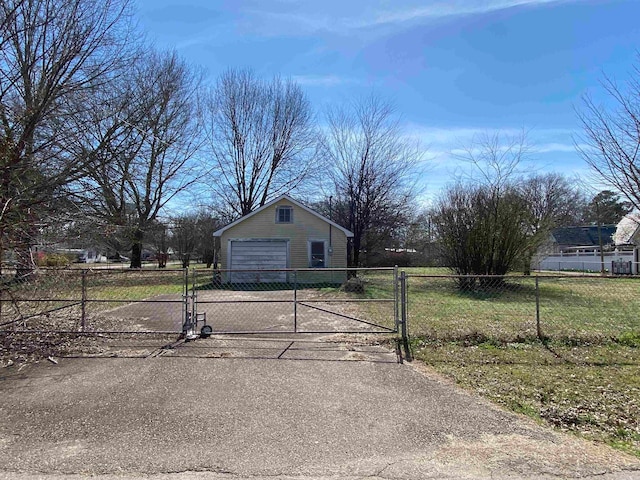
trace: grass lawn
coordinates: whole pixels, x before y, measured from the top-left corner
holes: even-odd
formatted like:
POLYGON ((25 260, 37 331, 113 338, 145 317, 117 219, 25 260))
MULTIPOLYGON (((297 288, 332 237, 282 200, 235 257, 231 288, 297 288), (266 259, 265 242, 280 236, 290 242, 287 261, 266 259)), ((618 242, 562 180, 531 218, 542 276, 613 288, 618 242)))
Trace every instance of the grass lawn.
POLYGON ((145 299, 159 295, 183 293, 185 280, 183 270, 155 270, 151 271, 94 272, 86 277, 87 300, 115 300, 132 301, 145 299))
MULTIPOLYGON (((595 276, 539 278, 537 290, 535 277, 510 276, 505 283, 460 292, 451 278, 437 277, 447 273, 441 269, 406 269, 408 276, 408 325, 415 357, 441 373, 454 379, 458 384, 516 412, 522 413, 558 428, 606 443, 640 457, 640 278, 602 278, 595 276), (537 338, 536 318, 539 318, 544 341, 537 338)), ((384 282, 373 280, 368 283, 366 295, 376 297, 391 292, 384 282)))
POLYGON ((565 431, 573 432, 591 439, 602 441, 640 457, 640 348, 612 343, 604 345, 590 346, 543 345, 536 342, 498 345, 492 343, 464 344, 413 338, 415 358, 454 379, 458 384, 516 412, 522 413, 565 431))

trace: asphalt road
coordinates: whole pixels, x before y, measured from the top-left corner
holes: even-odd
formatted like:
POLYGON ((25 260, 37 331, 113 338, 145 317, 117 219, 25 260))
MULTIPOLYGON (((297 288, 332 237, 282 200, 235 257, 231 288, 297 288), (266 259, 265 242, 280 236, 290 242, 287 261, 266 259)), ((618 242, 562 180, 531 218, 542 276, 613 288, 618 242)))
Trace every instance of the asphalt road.
POLYGON ((15 367, 0 369, 0 480, 73 480, 91 477, 101 480, 142 479, 158 480, 299 479, 549 478, 640 479, 640 461, 617 451, 543 428, 523 417, 507 413, 463 391, 425 369, 396 362, 396 354, 378 347, 284 339, 221 339, 211 338, 152 352, 144 358, 60 358, 57 364, 45 361, 19 370, 15 367))

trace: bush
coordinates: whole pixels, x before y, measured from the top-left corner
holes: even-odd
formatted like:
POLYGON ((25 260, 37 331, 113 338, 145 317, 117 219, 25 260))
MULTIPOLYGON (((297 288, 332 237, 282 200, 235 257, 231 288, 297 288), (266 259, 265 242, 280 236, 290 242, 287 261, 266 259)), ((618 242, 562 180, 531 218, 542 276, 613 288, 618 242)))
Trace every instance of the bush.
POLYGON ((39 252, 36 259, 36 265, 43 267, 62 267, 70 265, 71 259, 63 254, 47 253, 39 252))
POLYGON ((344 292, 360 293, 360 294, 364 293, 364 282, 361 278, 353 277, 343 284, 342 288, 344 292))

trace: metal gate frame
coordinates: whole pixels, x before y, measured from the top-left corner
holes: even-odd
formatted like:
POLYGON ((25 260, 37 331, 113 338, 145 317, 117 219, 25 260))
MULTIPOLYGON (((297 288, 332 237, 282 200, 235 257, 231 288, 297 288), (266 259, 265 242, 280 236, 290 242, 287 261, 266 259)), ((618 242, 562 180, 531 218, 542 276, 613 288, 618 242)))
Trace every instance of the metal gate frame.
MULTIPOLYGON (((400 333, 404 343, 408 347, 407 319, 406 310, 406 277, 404 271, 399 274, 398 267, 369 269, 358 268, 340 269, 322 269, 323 273, 333 271, 339 272, 372 270, 379 271, 393 271, 393 298, 383 299, 330 298, 318 299, 300 299, 298 295, 299 288, 298 279, 298 272, 317 272, 317 269, 285 269, 272 271, 286 272, 292 287, 292 298, 285 300, 278 299, 242 300, 223 299, 199 301, 198 296, 198 272, 207 272, 213 279, 225 273, 240 272, 252 272, 252 270, 212 270, 192 269, 190 280, 189 273, 185 273, 183 332, 186 338, 193 339, 199 337, 207 337, 213 334, 219 335, 238 334, 394 334, 400 333), (199 311, 199 304, 232 304, 234 303, 242 304, 279 303, 291 304, 293 312, 293 328, 279 331, 255 329, 237 330, 215 330, 215 325, 207 321, 206 312, 199 311), (393 303, 393 328, 382 325, 365 319, 324 308, 313 304, 330 302, 353 303, 393 303), (298 323, 298 306, 312 309, 372 327, 370 330, 334 330, 330 329, 300 330, 298 323)), ((273 270, 262 270, 259 272, 270 272, 273 270)))
MULTIPOLYGON (((80 287, 78 291, 63 297, 49 296, 37 296, 24 300, 35 304, 53 301, 60 302, 64 304, 7 320, 0 319, 0 333, 18 333, 33 334, 52 333, 82 335, 111 334, 178 334, 187 339, 209 336, 213 334, 331 334, 399 334, 407 352, 405 359, 410 359, 407 319, 407 297, 406 276, 404 271, 399 274, 397 267, 381 269, 286 269, 290 281, 293 276, 292 299, 230 300, 200 301, 199 296, 198 273, 206 271, 214 285, 221 271, 212 269, 203 270, 193 269, 183 269, 174 273, 182 276, 182 295, 174 300, 158 299, 103 299, 90 297, 87 291, 89 286, 88 275, 91 269, 78 269, 77 275, 80 287), (303 271, 319 273, 332 270, 344 274, 350 270, 365 270, 392 271, 392 280, 391 298, 368 299, 362 298, 299 298, 298 273, 303 271), (291 305, 293 312, 293 327, 286 330, 274 330, 214 331, 214 326, 209 323, 205 312, 198 307, 200 303, 268 303, 275 302, 291 305), (88 305, 93 303, 106 304, 123 302, 129 304, 177 304, 181 313, 180 326, 173 329, 151 329, 147 330, 127 329, 95 329, 88 326, 88 305), (331 301, 347 303, 380 302, 393 303, 393 327, 378 324, 356 315, 349 315, 318 303, 330 303, 331 301), (343 330, 322 328, 311 330, 300 329, 298 323, 299 307, 311 309, 371 327, 367 330, 347 329, 343 330), (34 318, 74 307, 80 307, 76 326, 71 328, 26 328, 26 322, 34 318), (18 325, 21 321, 24 325, 18 325)), ((0 308, 5 300, 0 298, 0 308)), ((11 301, 24 301, 19 298, 11 301)), ((309 286, 308 281, 303 284, 309 286)))

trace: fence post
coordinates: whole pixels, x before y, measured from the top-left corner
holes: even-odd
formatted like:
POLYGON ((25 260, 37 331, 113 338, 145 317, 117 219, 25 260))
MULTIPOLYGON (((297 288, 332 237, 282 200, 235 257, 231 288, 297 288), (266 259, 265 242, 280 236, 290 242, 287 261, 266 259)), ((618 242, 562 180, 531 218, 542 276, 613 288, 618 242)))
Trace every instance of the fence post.
POLYGON ((183 269, 183 293, 182 297, 183 301, 183 321, 182 332, 186 339, 188 333, 190 320, 189 316, 190 316, 188 299, 189 285, 188 269, 183 269))
POLYGON ((0 242, 0 299, 0 321, 2 320, 3 306, 4 295, 5 287, 4 279, 2 277, 3 272, 2 271, 2 262, 4 258, 4 250, 2 245, 0 242))
POLYGON ((403 346, 405 353, 405 359, 408 361, 412 361, 411 353, 408 338, 407 317, 408 319, 407 306, 407 290, 406 285, 407 279, 405 271, 400 272, 400 286, 401 308, 401 334, 403 346))
POLYGON ((197 273, 195 268, 192 269, 191 302, 191 319, 194 331, 194 334, 196 334, 197 328, 197 291, 196 287, 197 277, 197 273))
POLYGON ((399 318, 399 305, 398 307, 399 299, 399 286, 398 267, 396 264, 394 267, 394 280, 393 278, 394 286, 394 323, 396 332, 398 332, 400 319, 399 318))
POLYGON ((86 278, 87 272, 84 268, 81 273, 81 325, 80 323, 81 332, 84 332, 86 327, 86 311, 87 291, 86 278))
POLYGON ((535 278, 535 288, 536 310, 536 328, 537 336, 540 341, 543 341, 543 337, 540 320, 540 301, 539 282, 539 278, 537 275, 535 278))
POLYGON ((297 270, 294 270, 293 274, 294 276, 294 333, 297 333, 297 270))

